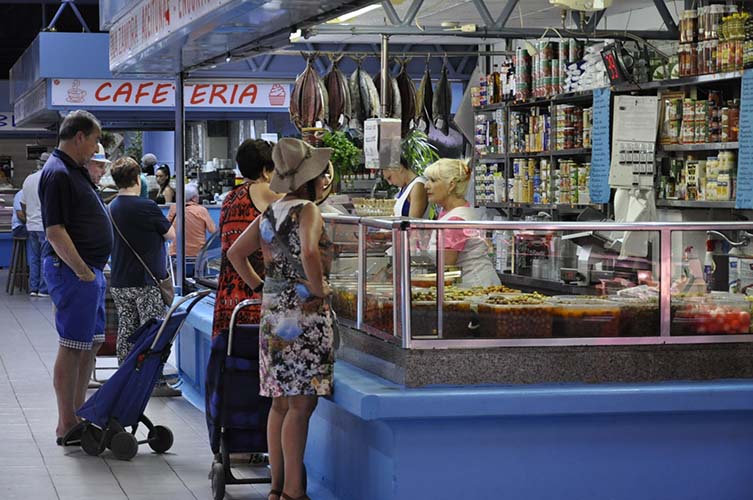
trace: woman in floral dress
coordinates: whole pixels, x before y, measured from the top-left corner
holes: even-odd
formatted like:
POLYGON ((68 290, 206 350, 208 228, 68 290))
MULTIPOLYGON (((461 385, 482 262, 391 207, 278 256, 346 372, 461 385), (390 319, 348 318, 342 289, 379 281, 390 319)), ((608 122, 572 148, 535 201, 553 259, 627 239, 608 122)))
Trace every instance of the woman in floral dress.
POLYGON ((331 395, 332 389, 334 356, 333 349, 333 317, 328 296, 331 292, 327 281, 332 257, 332 245, 325 232, 322 218, 316 203, 326 198, 332 182, 330 158, 332 150, 328 148, 314 148, 297 139, 282 138, 272 152, 276 173, 269 187, 273 190, 287 195, 275 202, 241 235, 228 252, 229 260, 250 288, 255 289, 263 283, 263 295, 260 340, 260 395, 274 398, 267 428, 272 485, 269 498, 273 500, 306 500, 303 460, 310 416, 316 407, 317 397, 331 395), (266 277, 263 282, 246 258, 260 248, 263 252, 266 277))
MULTIPOLYGON (((221 261, 215 303, 212 333, 213 338, 229 327, 231 315, 238 303, 249 298, 260 299, 261 295, 248 287, 227 259, 227 251, 244 230, 274 201, 282 197, 269 189, 269 183, 273 175, 274 165, 271 158, 272 144, 266 141, 249 139, 240 144, 236 157, 236 162, 245 182, 228 193, 222 205, 219 221, 219 227, 221 242, 221 261)), ((237 319, 239 324, 260 324, 260 306, 251 306, 241 310, 237 319)), ((253 268, 263 277, 264 269, 261 249, 248 257, 253 268)))

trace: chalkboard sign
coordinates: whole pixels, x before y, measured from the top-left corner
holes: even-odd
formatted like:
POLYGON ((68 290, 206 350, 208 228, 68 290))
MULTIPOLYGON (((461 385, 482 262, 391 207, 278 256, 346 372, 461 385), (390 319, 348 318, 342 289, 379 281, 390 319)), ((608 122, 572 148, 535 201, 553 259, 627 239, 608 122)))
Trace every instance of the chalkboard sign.
POLYGON ((753 70, 747 68, 743 75, 740 108, 739 139, 739 150, 736 197, 735 208, 740 209, 753 209, 753 70))
POLYGON ((611 92, 609 88, 594 89, 593 96, 592 154, 589 186, 591 201, 595 203, 608 203, 610 196, 609 176, 610 168, 610 116, 611 92))

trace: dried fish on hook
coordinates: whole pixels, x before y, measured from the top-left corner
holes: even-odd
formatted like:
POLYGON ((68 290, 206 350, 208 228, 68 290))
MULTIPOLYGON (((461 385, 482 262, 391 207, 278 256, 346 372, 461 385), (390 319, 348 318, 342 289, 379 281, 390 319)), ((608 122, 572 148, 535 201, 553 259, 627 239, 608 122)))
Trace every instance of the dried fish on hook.
POLYGON ((427 134, 433 121, 432 119, 433 113, 433 92, 429 62, 431 61, 427 56, 425 71, 422 79, 419 85, 416 95, 416 104, 417 128, 427 134))
POLYGON ((306 69, 296 78, 291 96, 290 113, 291 120, 299 130, 308 127, 315 127, 318 121, 324 122, 326 114, 328 97, 323 82, 313 66, 313 61, 319 55, 300 53, 307 61, 306 69))
POLYGON ((414 121, 416 117, 416 89, 413 81, 407 71, 406 67, 409 59, 399 59, 400 66, 400 71, 396 78, 401 101, 401 128, 403 137, 405 137, 414 125, 414 121))
POLYGON ((324 78, 324 82, 328 97, 328 104, 329 108, 327 118, 327 123, 334 131, 348 125, 351 114, 351 104, 349 82, 338 66, 343 56, 331 57, 332 62, 332 66, 330 70, 324 78))
POLYGON ((448 79, 446 60, 442 68, 440 79, 438 80, 433 99, 433 109, 434 125, 437 129, 441 130, 444 135, 448 135, 451 122, 452 92, 450 83, 448 79))

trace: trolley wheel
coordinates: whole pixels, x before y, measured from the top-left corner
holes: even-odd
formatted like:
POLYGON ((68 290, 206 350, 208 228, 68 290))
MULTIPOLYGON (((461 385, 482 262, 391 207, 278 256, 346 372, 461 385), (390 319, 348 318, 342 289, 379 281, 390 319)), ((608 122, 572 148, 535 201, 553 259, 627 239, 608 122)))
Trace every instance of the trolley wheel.
POLYGON ((138 448, 138 441, 134 435, 126 431, 121 431, 114 435, 111 442, 111 449, 116 458, 122 460, 130 460, 137 454, 138 448))
POLYGON ((104 451, 105 447, 104 443, 102 441, 103 431, 89 423, 83 429, 81 437, 81 448, 89 455, 94 456, 98 456, 104 451))
POLYGON ((222 500, 225 495, 225 470, 222 463, 213 463, 210 475, 213 500, 222 500))
POLYGON ((174 441, 174 437, 172 431, 165 426, 157 425, 150 430, 148 434, 148 443, 151 449, 157 453, 163 453, 170 449, 174 441))

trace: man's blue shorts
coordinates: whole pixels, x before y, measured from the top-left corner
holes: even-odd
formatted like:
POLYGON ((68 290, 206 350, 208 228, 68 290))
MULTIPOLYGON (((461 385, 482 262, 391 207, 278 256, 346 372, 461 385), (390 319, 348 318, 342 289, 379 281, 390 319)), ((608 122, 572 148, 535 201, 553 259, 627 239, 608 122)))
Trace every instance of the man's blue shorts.
POLYGON ((102 270, 91 268, 95 275, 95 280, 91 282, 82 281, 76 275, 59 257, 49 256, 44 259, 43 270, 51 298, 56 308, 55 319, 60 345, 77 350, 90 350, 94 343, 104 342, 106 281, 102 270))

